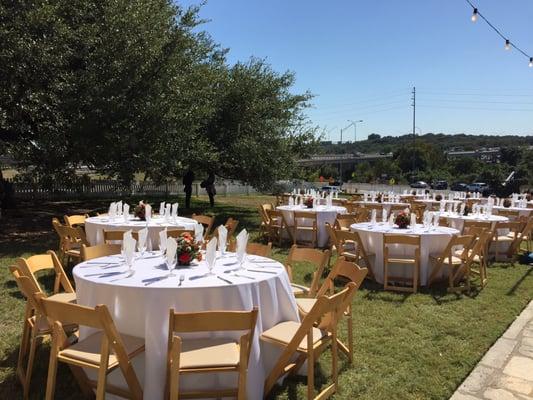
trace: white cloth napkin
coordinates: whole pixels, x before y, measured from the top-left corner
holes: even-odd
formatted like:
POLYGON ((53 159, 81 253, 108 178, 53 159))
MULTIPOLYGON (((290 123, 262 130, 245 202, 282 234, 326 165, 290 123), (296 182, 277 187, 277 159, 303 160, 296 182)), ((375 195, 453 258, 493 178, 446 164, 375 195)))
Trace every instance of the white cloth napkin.
POLYGON ((114 202, 112 202, 109 207, 108 212, 108 214, 110 218, 114 218, 116 214, 116 203, 114 202))
POLYGON ((373 225, 377 224, 376 223, 377 214, 376 209, 372 209, 371 214, 371 224, 373 225))
POLYGON ((120 201, 115 203, 116 207, 116 215, 120 216, 121 214, 122 216, 123 209, 123 205, 122 201, 120 201))
POLYGON ((166 259, 168 264, 174 264, 177 250, 177 243, 175 239, 169 236, 166 240, 166 259))
POLYGON ((237 258, 241 263, 246 253, 246 249, 249 236, 245 228, 237 235, 236 240, 236 250, 237 258))
POLYGON ((178 206, 179 204, 177 202, 172 204, 172 208, 171 215, 175 221, 178 215, 178 206))
POLYGON ((197 223, 194 228, 195 236, 195 241, 199 243, 203 242, 204 227, 202 224, 198 223, 197 223))
POLYGON ((169 203, 170 204, 166 204, 165 211, 165 216, 164 214, 165 220, 167 223, 170 219, 171 211, 171 204, 169 203))
POLYGON ((288 204, 289 206, 293 206, 294 204, 294 200, 293 196, 289 196, 288 204))
POLYGON ((226 249, 227 239, 228 230, 227 229, 224 225, 220 225, 218 228, 218 242, 219 252, 224 253, 226 249))
POLYGON ((145 206, 145 218, 147 223, 149 223, 151 221, 152 213, 152 209, 151 205, 147 204, 145 206))
POLYGON ((216 258, 217 241, 217 237, 214 237, 207 243, 206 248, 206 260, 207 264, 211 267, 214 266, 216 258))
POLYGON ((130 206, 128 204, 124 204, 123 209, 123 213, 124 221, 127 222, 129 221, 129 214, 130 206))
POLYGON ((146 243, 148 234, 148 229, 146 228, 144 228, 138 231, 138 246, 139 250, 146 247, 146 243))
POLYGON ((387 211, 386 209, 382 209, 382 221, 385 222, 387 221, 387 211))
POLYGON ((123 240, 124 256, 128 265, 132 265, 134 257, 136 245, 136 241, 132 236, 131 231, 126 231, 123 236, 123 240))
POLYGON ((394 224, 394 215, 392 212, 389 217, 389 218, 388 222, 389 226, 393 226, 394 224))
POLYGON ((160 205, 159 210, 159 214, 160 216, 164 216, 165 212, 165 202, 161 202, 160 205))
POLYGON ((160 245, 159 248, 163 253, 166 249, 167 233, 167 228, 165 228, 159 232, 159 241, 160 245))
POLYGON ((410 225, 413 229, 416 225, 416 215, 415 213, 411 213, 410 216, 410 225))

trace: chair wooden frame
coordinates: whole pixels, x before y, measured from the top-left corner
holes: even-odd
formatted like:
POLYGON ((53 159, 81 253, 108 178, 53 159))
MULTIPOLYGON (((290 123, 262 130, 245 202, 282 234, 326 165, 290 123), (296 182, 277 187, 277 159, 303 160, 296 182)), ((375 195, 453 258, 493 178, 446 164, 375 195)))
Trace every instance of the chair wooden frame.
MULTIPOLYGON (((530 243, 532 239, 533 227, 533 217, 525 218, 525 221, 521 230, 516 236, 514 241, 509 248, 507 256, 510 258, 514 257, 515 254, 519 252, 522 242, 526 240, 526 248, 529 253, 530 251, 530 243)), ((513 237, 512 232, 508 236, 513 237)))
POLYGON ((46 393, 46 400, 52 400, 54 396, 58 361, 69 365, 82 389, 86 393, 90 393, 89 388, 96 388, 96 400, 104 400, 106 392, 135 400, 142 400, 143 396, 142 388, 130 360, 144 351, 144 340, 120 334, 116 328, 108 309, 105 305, 98 305, 94 308, 71 304, 63 303, 41 297, 40 300, 48 320, 53 321, 52 336, 46 393), (72 345, 64 330, 64 324, 74 324, 98 329, 98 332, 72 345), (129 389, 122 388, 107 383, 107 375, 119 367, 129 389), (99 342, 99 357, 95 357, 95 353, 84 350, 83 343, 88 343, 92 338, 99 342), (90 380, 82 368, 89 368, 98 370, 97 381, 90 380), (129 352, 126 346, 126 342, 133 342, 129 352), (87 357, 80 357, 79 353, 87 354, 87 357), (72 347, 77 354, 68 349, 72 347))
MULTIPOLYGON (((369 269, 359 267, 356 263, 347 261, 343 257, 339 257, 329 274, 316 294, 315 299, 296 298, 296 302, 299 308, 299 312, 302 317, 306 316, 310 304, 314 304, 317 298, 321 296, 334 294, 335 280, 339 278, 346 280, 355 284, 354 295, 361 285, 368 273, 369 269)), ((352 304, 350 302, 342 314, 347 323, 348 346, 339 339, 337 339, 339 349, 347 356, 350 363, 353 363, 353 351, 354 347, 353 334, 353 319, 352 304)))
POLYGON ((269 203, 264 203, 266 204, 259 205, 258 208, 261 219, 260 228, 260 234, 263 236, 269 235, 268 234, 269 217, 267 211, 267 210, 271 210, 274 209, 273 205, 269 203))
POLYGON ((286 260, 285 265, 289 278, 293 292, 296 297, 301 296, 307 296, 314 297, 320 285, 320 281, 326 267, 329 263, 330 256, 331 254, 329 250, 323 250, 299 247, 297 245, 293 245, 286 260), (315 269, 313 273, 313 278, 309 287, 293 283, 293 270, 296 262, 306 262, 314 265, 315 269))
POLYGON ((393 290, 405 292, 411 292, 416 293, 418 289, 420 266, 420 236, 410 235, 388 234, 383 234, 383 251, 384 283, 384 290, 393 290), (389 276, 389 264, 411 265, 413 269, 413 277, 412 279, 394 276, 389 276), (410 246, 414 247, 414 258, 399 256, 389 257, 389 245, 397 245, 410 246), (390 281, 399 282, 411 282, 413 286, 398 286, 389 284, 390 281))
POLYGON ((346 305, 351 302, 355 288, 355 284, 350 282, 345 289, 335 295, 319 297, 301 323, 290 323, 298 328, 289 340, 278 338, 271 333, 276 327, 266 331, 261 335, 261 340, 278 346, 284 349, 277 362, 265 381, 264 392, 265 398, 280 378, 285 375, 296 373, 307 360, 307 400, 327 399, 338 390, 338 365, 337 326, 341 313, 346 309, 346 305), (328 347, 331 347, 332 377, 333 383, 326 387, 315 398, 314 377, 315 362, 328 347), (319 333, 319 337, 314 336, 319 333), (296 361, 293 359, 297 355, 296 361))
POLYGON ((99 245, 91 246, 87 246, 82 243, 81 251, 81 255, 82 261, 86 261, 97 258, 112 255, 121 254, 121 244, 112 244, 104 243, 99 245))
POLYGON ((499 261, 500 249, 500 243, 507 243, 508 245, 507 249, 504 253, 507 258, 511 258, 515 255, 512 252, 515 247, 515 243, 519 240, 519 235, 521 232, 521 225, 522 225, 520 221, 510 221, 508 222, 498 222, 495 224, 493 238, 492 236, 491 246, 494 245, 494 250, 493 252, 495 261, 499 261), (500 235, 498 231, 502 229, 509 229, 509 234, 500 235))
POLYGON ((301 243, 307 244, 313 248, 317 247, 318 239, 318 232, 317 213, 310 212, 304 211, 293 211, 293 218, 294 224, 292 228, 293 233, 292 236, 293 240, 293 244, 301 243), (298 232, 306 232, 311 233, 311 240, 302 240, 298 239, 298 232), (301 223, 306 220, 312 222, 312 226, 301 224, 301 223))
POLYGON ((272 254, 272 242, 267 243, 269 244, 253 243, 248 243, 247 245, 246 252, 249 254, 270 258, 272 254))
POLYGON ((89 218, 88 214, 81 214, 77 215, 64 215, 64 220, 66 225, 71 227, 80 226, 84 226, 86 218, 89 218))
POLYGON ((248 364, 258 312, 257 306, 250 311, 214 311, 191 313, 177 313, 172 309, 170 310, 169 321, 167 364, 167 378, 166 393, 170 393, 169 400, 178 400, 178 398, 223 397, 235 397, 240 400, 246 400, 246 383, 248 364), (206 365, 190 367, 180 365, 182 351, 187 343, 187 339, 183 340, 176 332, 186 333, 201 332, 214 332, 217 331, 244 331, 237 343, 233 340, 228 339, 227 343, 236 343, 239 351, 239 360, 237 364, 224 366, 216 365, 206 365), (179 386, 179 375, 203 373, 218 373, 238 373, 238 388, 226 389, 184 392, 180 393, 179 386))
POLYGON ((471 234, 470 229, 475 228, 480 228, 486 230, 491 230, 492 228, 492 223, 489 221, 479 221, 465 220, 463 226, 462 233, 463 235, 467 235, 471 234))
POLYGON ((337 214, 336 221, 335 219, 334 227, 336 230, 349 231, 350 231, 350 226, 353 224, 357 223, 357 215, 355 214, 337 214))
MULTIPOLYGON (((36 301, 35 296, 36 293, 42 293, 37 283, 29 277, 24 275, 20 268, 16 266, 10 266, 9 268, 15 280, 20 291, 26 299, 23 328, 16 369, 16 374, 23 388, 23 398, 28 400, 31 380, 34 362, 37 349, 45 338, 50 337, 52 330, 42 309, 40 302, 36 301), (24 368, 24 363, 27 356, 26 368, 24 368)), ((59 296, 51 295, 62 300, 68 301, 71 298, 67 296, 59 296)), ((66 330, 73 331, 78 328, 75 326, 67 326, 66 330)))
POLYGON ((373 265, 370 260, 370 257, 375 257, 375 254, 367 252, 358 232, 351 232, 335 230, 334 234, 337 241, 335 246, 339 257, 344 257, 347 261, 356 262, 359 266, 362 262, 368 270, 368 277, 374 280, 375 276, 373 272, 373 265), (346 249, 347 245, 355 247, 353 252, 346 249))
POLYGON ((269 219, 268 230, 268 234, 270 242, 278 238, 279 246, 281 246, 283 238, 283 233, 287 232, 291 241, 293 240, 293 236, 292 231, 286 220, 284 215, 282 211, 276 210, 267 210, 267 214, 269 219))
POLYGON ((520 213, 519 211, 515 210, 502 209, 498 209, 497 214, 501 216, 507 217, 510 221, 515 221, 519 219, 520 213))
POLYGON ((59 247, 59 255, 62 260, 66 257, 67 264, 73 258, 79 261, 81 260, 80 248, 82 244, 89 245, 83 228, 79 226, 73 227, 61 224, 57 218, 53 218, 52 224, 58 235, 60 240, 59 247))
MULTIPOLYGON (((433 265, 433 269, 428 282, 428 286, 432 284, 442 269, 446 267, 448 270, 448 291, 460 291, 465 289, 455 285, 455 282, 465 274, 460 275, 459 272, 463 273, 465 265, 468 261, 472 246, 475 242, 475 237, 472 235, 455 235, 450 238, 447 246, 439 256, 430 256, 430 261, 433 265), (457 251, 455 249, 461 245, 461 250, 457 251)), ((466 275, 466 290, 470 291, 470 279, 469 275, 466 275)))
POLYGON ((212 233, 211 231, 214 223, 215 222, 215 218, 214 216, 202 215, 193 214, 191 218, 202 224, 204 227, 204 239, 205 239, 209 238, 212 233))

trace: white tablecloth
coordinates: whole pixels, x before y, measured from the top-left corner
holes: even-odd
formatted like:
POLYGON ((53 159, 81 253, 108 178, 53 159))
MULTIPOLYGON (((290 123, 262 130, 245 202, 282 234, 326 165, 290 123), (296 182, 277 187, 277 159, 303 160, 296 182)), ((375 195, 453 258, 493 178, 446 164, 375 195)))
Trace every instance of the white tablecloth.
MULTIPOLYGON (((460 232, 456 229, 439 226, 428 231, 421 225, 417 225, 414 229, 410 228, 406 229, 400 229, 396 226, 392 227, 385 223, 379 223, 375 225, 368 223, 351 224, 351 230, 358 232, 360 236, 366 251, 375 254, 375 259, 373 267, 373 271, 376 279, 379 283, 383 283, 384 270, 383 267, 383 234, 393 234, 416 235, 421 236, 420 257, 420 276, 419 281, 421 286, 426 286, 432 270, 432 266, 429 259, 429 255, 439 255, 443 252, 452 236, 460 232)), ((391 265, 392 275, 396 276, 411 277, 413 268, 400 265, 391 265)), ((391 255, 408 255, 413 254, 412 246, 389 246, 391 255)))
MULTIPOLYGON (((144 387, 144 398, 152 400, 163 399, 165 383, 169 309, 173 307, 176 312, 190 312, 216 310, 250 310, 255 306, 260 307, 249 364, 247 387, 247 399, 262 399, 264 380, 271 365, 265 365, 264 358, 261 354, 259 340, 261 333, 282 321, 298 320, 297 308, 287 275, 282 264, 270 259, 250 255, 244 267, 272 273, 247 271, 241 273, 255 279, 233 276, 225 271, 236 268, 237 264, 234 254, 228 254, 223 258, 218 258, 213 271, 234 283, 230 285, 214 276, 200 277, 208 272, 205 261, 191 267, 177 268, 176 276, 156 281, 147 287, 143 281, 149 278, 164 277, 168 274, 162 258, 154 255, 135 261, 134 267, 135 273, 129 279, 125 273, 109 276, 93 276, 101 272, 126 271, 126 267, 121 265, 121 256, 106 257, 79 264, 73 270, 76 286, 78 304, 92 306, 103 304, 108 306, 119 332, 145 338, 146 346, 144 367, 140 366, 144 373, 136 371, 144 387), (105 270, 101 267, 108 262, 118 263, 105 270), (185 276, 182 286, 178 287, 179 275, 185 276)), ((234 382, 235 375, 225 373, 217 376, 200 374, 181 379, 183 390, 194 387, 209 388, 234 382)), ((231 337, 237 339, 238 333, 231 337)), ((82 330, 82 335, 89 333, 82 330)))
POLYGON ((439 200, 429 199, 416 199, 415 202, 418 202, 426 204, 428 206, 435 206, 440 207, 441 202, 445 206, 443 207, 447 207, 449 203, 450 204, 454 204, 455 208, 455 204, 459 204, 463 203, 463 201, 457 200, 451 200, 445 199, 443 198, 442 200, 438 201, 439 200))
POLYGON ((469 221, 484 222, 489 221, 492 223, 491 226, 492 230, 495 226, 496 222, 508 222, 509 220, 507 217, 495 215, 486 216, 482 214, 470 214, 466 216, 462 216, 454 213, 450 214, 450 213, 445 212, 440 214, 442 218, 443 217, 447 218, 448 222, 451 227, 463 232, 464 221, 469 221))
POLYGON ((122 217, 116 217, 112 222, 107 215, 87 218, 85 221, 85 230, 88 242, 92 245, 103 243, 103 231, 123 231, 130 230, 137 231, 146 227, 148 228, 148 241, 147 245, 149 250, 158 248, 159 244, 159 232, 166 227, 168 229, 182 229, 193 230, 197 223, 195 220, 183 217, 177 217, 175 224, 171 218, 170 222, 165 222, 164 218, 157 216, 151 219, 149 224, 144 221, 130 217, 127 224, 122 217))
POLYGON ((502 210, 517 211, 519 212, 519 216, 529 217, 533 212, 533 208, 513 207, 494 206, 493 209, 496 213, 502 210))
MULTIPOLYGON (((315 213, 317 214, 318 243, 318 247, 325 247, 328 245, 329 237, 325 224, 327 222, 333 225, 335 222, 337 214, 344 214, 348 211, 345 207, 339 206, 335 206, 329 207, 321 205, 313 208, 308 208, 304 206, 296 205, 291 206, 287 205, 279 206, 276 208, 284 213, 283 214, 287 222, 290 226, 294 226, 294 219, 293 215, 294 211, 301 211, 315 213)), ((308 237, 302 237, 301 239, 309 240, 310 236, 308 237)), ((307 232, 300 232, 299 234, 303 235, 307 234, 307 232)))

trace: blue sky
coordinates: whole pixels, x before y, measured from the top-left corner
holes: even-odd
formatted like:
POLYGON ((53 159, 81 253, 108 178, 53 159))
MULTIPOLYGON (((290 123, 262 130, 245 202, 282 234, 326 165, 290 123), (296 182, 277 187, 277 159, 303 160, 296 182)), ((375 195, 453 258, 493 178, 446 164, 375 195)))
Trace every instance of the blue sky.
MULTIPOLYGON (((533 68, 528 68, 528 60, 515 50, 505 51, 503 41, 480 18, 475 24, 470 21, 472 10, 465 0, 381 0, 368 1, 330 0, 211 0, 202 8, 201 17, 211 20, 203 26, 220 45, 230 49, 228 59, 231 63, 254 56, 266 59, 278 71, 290 70, 296 72, 295 92, 309 91, 316 95, 308 115, 313 123, 323 127, 331 140, 339 140, 340 129, 349 124, 348 120, 364 120, 357 126, 357 140, 363 139, 370 133, 394 136, 410 132, 412 128, 411 87, 417 87, 417 131, 424 132, 533 135, 533 68)), ((533 55, 533 0, 471 0, 481 12, 507 36, 527 53, 533 55)), ((344 139, 353 140, 354 131, 350 127, 344 139)), ((194 0, 178 1, 184 5, 200 3, 194 0)))

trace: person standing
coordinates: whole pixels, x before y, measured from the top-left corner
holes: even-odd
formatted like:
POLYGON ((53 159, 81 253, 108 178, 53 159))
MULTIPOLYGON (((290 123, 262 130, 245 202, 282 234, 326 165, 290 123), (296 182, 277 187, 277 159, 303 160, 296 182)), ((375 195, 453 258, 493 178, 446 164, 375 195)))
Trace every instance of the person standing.
POLYGON ((183 178, 183 182, 185 195, 186 208, 190 210, 190 204, 192 192, 192 185, 194 181, 195 177, 193 171, 190 169, 188 169, 183 178))
POLYGON ((210 205, 212 207, 214 207, 214 196, 216 195, 215 180, 215 176, 214 172, 210 172, 207 178, 204 182, 206 191, 209 197, 210 205))

